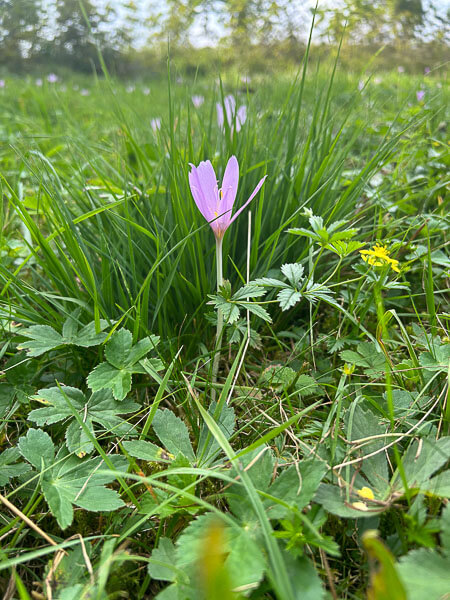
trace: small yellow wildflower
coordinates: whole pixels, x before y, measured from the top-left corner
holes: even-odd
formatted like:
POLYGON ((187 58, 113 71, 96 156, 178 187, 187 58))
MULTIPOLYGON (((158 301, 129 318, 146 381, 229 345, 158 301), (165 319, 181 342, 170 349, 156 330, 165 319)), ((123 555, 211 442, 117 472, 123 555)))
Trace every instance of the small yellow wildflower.
POLYGON ((353 364, 344 363, 343 372, 344 374, 349 376, 353 373, 355 369, 355 365, 353 364))
POLYGON ((370 265, 379 267, 389 265, 395 272, 400 272, 399 266, 399 261, 395 259, 390 258, 389 253, 386 247, 381 245, 377 243, 371 250, 360 250, 361 258, 370 265))
POLYGON ((374 494, 372 490, 368 487, 364 487, 357 491, 357 492, 360 497, 369 500, 374 500, 374 494))

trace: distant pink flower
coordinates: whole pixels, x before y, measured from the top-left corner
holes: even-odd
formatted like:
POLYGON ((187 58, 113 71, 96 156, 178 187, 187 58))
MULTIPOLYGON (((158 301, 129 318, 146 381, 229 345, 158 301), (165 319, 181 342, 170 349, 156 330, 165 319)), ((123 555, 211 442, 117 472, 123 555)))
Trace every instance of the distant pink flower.
POLYGON ((398 71, 398 73, 403 73, 405 72, 405 68, 403 66, 399 65, 397 69, 398 71))
POLYGON ((133 93, 135 91, 135 87, 134 85, 130 85, 126 87, 126 92, 129 93, 133 93))
POLYGON ((375 77, 374 79, 374 83, 378 85, 382 82, 382 78, 380 77, 375 77))
POLYGON ((191 97, 193 103, 196 108, 200 107, 204 102, 204 97, 200 95, 193 95, 192 98, 191 97))
POLYGON ((425 74, 429 74, 431 71, 430 67, 425 67, 424 72, 425 74))
POLYGON ((243 105, 236 111, 236 101, 233 95, 227 95, 224 99, 225 114, 221 103, 216 103, 218 125, 220 129, 224 130, 225 117, 232 132, 234 128, 234 122, 236 122, 236 130, 238 133, 246 120, 247 116, 247 109, 245 105, 243 105))
POLYGON ((425 95, 425 91, 423 90, 418 90, 416 93, 416 97, 418 102, 421 102, 423 99, 425 95))
POLYGON ((364 89, 365 84, 363 80, 360 80, 358 84, 358 90, 361 91, 364 89))
POLYGON ((161 119, 157 117, 156 118, 152 118, 150 122, 150 125, 154 133, 159 130, 161 129, 161 119))
POLYGON ((147 87, 146 87, 142 89, 142 93, 147 96, 148 95, 150 94, 150 89, 147 87))
POLYGON ((41 78, 37 78, 35 81, 35 85, 38 87, 41 87, 43 84, 43 80, 41 78))
POLYGON ((90 91, 86 89, 81 89, 80 94, 82 96, 88 96, 90 95, 90 91))
POLYGON ((0 88, 5 88, 6 82, 5 84, 5 80, 1 79, 0 80, 0 88))
POLYGON ((201 213, 209 223, 217 240, 221 240, 227 229, 253 199, 265 181, 266 175, 261 179, 248 199, 241 208, 237 210, 233 216, 231 215, 237 192, 239 176, 239 166, 236 157, 232 156, 229 160, 225 170, 221 188, 219 190, 215 171, 210 161, 202 161, 197 168, 192 163, 189 175, 190 188, 196 204, 201 213))
POLYGON ((58 80, 58 76, 56 74, 52 73, 50 73, 47 77, 47 81, 50 83, 56 83, 58 80))

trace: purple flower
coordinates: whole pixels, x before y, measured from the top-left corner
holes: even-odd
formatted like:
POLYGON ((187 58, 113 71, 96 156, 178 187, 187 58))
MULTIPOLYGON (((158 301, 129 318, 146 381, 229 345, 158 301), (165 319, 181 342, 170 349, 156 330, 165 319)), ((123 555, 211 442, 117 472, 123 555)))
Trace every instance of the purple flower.
POLYGON ((37 78, 35 81, 35 85, 38 87, 41 87, 43 84, 43 80, 41 78, 37 78))
POLYGON ((47 77, 47 81, 50 83, 56 83, 58 80, 58 76, 56 74, 52 73, 50 73, 47 77))
POLYGON ((150 125, 154 133, 159 130, 161 129, 161 119, 157 117, 156 118, 152 118, 150 122, 150 125))
POLYGON ((129 93, 133 93, 135 90, 135 86, 133 85, 128 85, 126 88, 126 92, 129 93))
POLYGON ((401 65, 399 65, 397 69, 400 74, 405 72, 405 68, 401 65))
POLYGON ((236 119, 236 131, 239 131, 245 122, 247 117, 247 110, 245 105, 243 105, 236 111, 236 101, 233 95, 227 95, 224 99, 225 114, 221 103, 216 103, 218 124, 220 129, 224 130, 224 125, 225 115, 228 125, 233 133, 233 124, 236 119))
POLYGON ((88 96, 90 95, 90 91, 86 89, 82 89, 80 92, 80 95, 83 96, 88 96))
POLYGON ((146 87, 144 89, 143 87, 142 93, 147 96, 148 95, 150 94, 150 88, 146 87))
POLYGON ((425 74, 429 74, 431 71, 430 67, 425 67, 424 72, 425 74))
POLYGON ((358 84, 358 90, 361 91, 363 90, 365 85, 363 80, 360 80, 358 84))
POLYGON ((237 110, 236 119, 236 131, 239 132, 241 128, 244 124, 246 120, 247 116, 247 108, 244 104, 237 110))
POLYGON ((193 95, 192 98, 191 97, 193 103, 196 108, 200 107, 204 102, 204 97, 200 95, 193 95))
POLYGON ((425 91, 423 90, 418 90, 416 93, 417 101, 420 102, 422 101, 425 95, 425 91))
POLYGON ((0 88, 5 88, 5 80, 1 79, 0 80, 0 88))
POLYGON ((227 229, 252 200, 265 182, 266 176, 261 179, 247 201, 233 216, 231 215, 237 192, 239 176, 239 166, 236 157, 232 156, 229 160, 225 170, 221 189, 219 189, 214 169, 210 161, 202 162, 196 167, 190 163, 189 183, 193 197, 200 212, 209 223, 217 240, 221 240, 227 229))

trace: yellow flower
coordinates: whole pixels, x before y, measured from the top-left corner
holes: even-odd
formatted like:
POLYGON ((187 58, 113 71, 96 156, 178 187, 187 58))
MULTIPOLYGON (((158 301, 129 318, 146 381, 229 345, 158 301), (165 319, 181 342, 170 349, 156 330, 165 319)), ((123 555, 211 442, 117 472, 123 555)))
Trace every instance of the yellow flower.
POLYGON ((353 364, 344 363, 343 372, 344 374, 349 376, 353 373, 355 369, 355 365, 353 364))
POLYGON ((370 265, 379 267, 389 265, 395 272, 400 272, 399 266, 399 261, 395 259, 390 258, 389 253, 386 247, 381 245, 377 243, 371 250, 360 250, 361 258, 370 265))
POLYGON ((364 487, 357 491, 357 492, 360 497, 369 500, 374 500, 374 494, 372 490, 368 487, 364 487))

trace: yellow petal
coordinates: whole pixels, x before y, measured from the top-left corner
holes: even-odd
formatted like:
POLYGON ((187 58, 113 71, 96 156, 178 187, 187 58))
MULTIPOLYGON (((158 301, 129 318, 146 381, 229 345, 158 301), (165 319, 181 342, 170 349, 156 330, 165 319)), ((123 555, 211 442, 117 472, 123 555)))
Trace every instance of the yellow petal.
POLYGON ((374 500, 375 497, 373 491, 368 487, 364 487, 357 491, 357 492, 360 497, 366 499, 370 500, 374 500))

